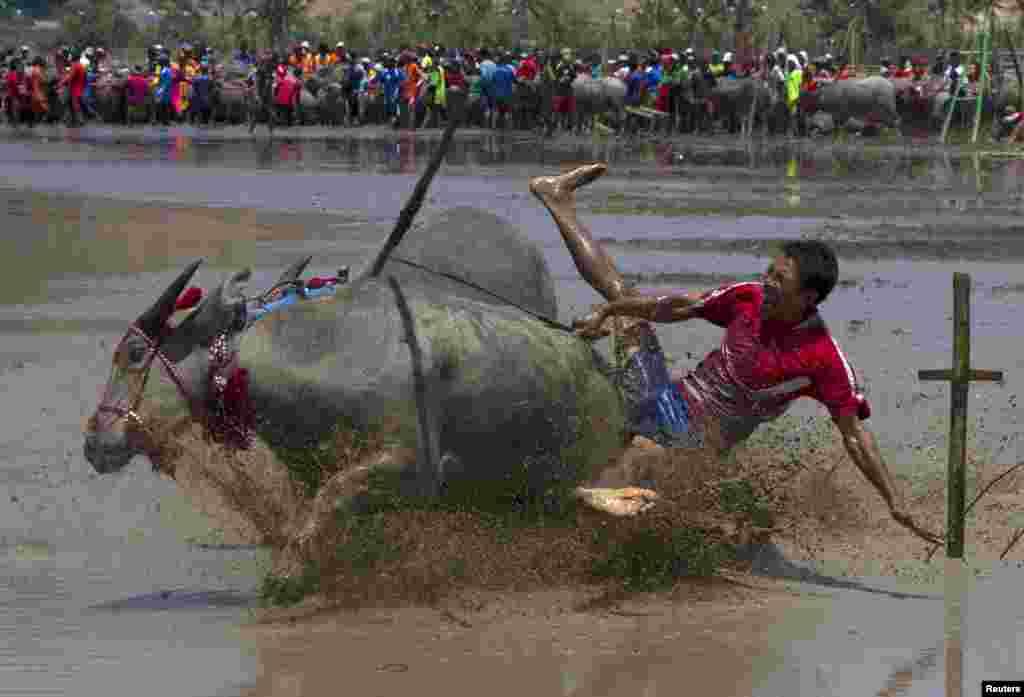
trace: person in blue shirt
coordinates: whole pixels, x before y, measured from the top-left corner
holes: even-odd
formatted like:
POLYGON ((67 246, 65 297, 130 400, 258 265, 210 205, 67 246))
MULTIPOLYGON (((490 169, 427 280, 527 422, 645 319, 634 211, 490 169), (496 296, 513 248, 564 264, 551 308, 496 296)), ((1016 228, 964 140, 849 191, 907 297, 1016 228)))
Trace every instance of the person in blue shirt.
MULTIPOLYGON (((643 69, 640 68, 635 57, 630 56, 628 63, 628 73, 626 79, 627 92, 625 98, 625 105, 628 107, 635 107, 640 105, 644 94, 647 83, 647 77, 643 69)), ((638 125, 637 121, 638 117, 633 114, 627 113, 626 120, 626 131, 630 133, 634 133, 638 125)))
POLYGON ((511 56, 506 54, 499 57, 491 81, 493 89, 496 110, 497 114, 496 127, 503 128, 507 117, 511 112, 516 79, 514 70, 511 64, 511 56))
POLYGON ((384 98, 386 118, 391 119, 397 124, 401 84, 405 77, 404 72, 396 68, 395 60, 390 57, 385 61, 385 69, 379 77, 384 98))
POLYGON ((170 65, 169 57, 165 55, 160 58, 160 69, 157 87, 155 93, 157 104, 157 111, 158 119, 163 126, 169 125, 173 110, 172 101, 172 83, 173 75, 170 65))
POLYGON ((656 93, 661 80, 662 72, 662 68, 660 62, 657 58, 652 58, 647 61, 648 66, 645 72, 646 78, 646 89, 647 93, 656 93))
POLYGON ((211 119, 213 82, 210 78, 208 62, 201 66, 199 74, 192 80, 192 92, 190 106, 190 117, 193 124, 198 122, 205 126, 209 124, 211 119))

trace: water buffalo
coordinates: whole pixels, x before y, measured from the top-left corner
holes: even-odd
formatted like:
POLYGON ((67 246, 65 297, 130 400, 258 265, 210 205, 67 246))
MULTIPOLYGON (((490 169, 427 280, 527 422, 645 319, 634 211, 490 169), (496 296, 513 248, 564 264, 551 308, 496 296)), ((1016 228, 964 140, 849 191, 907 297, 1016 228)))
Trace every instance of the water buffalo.
MULTIPOLYGON (((321 485, 319 498, 296 507, 301 513, 284 537, 319 524, 308 517, 343 504, 357 506, 374 472, 427 495, 468 483, 481 493, 490 484, 502 491, 513 479, 538 492, 556 482, 577 482, 589 464, 607 464, 623 444, 624 406, 601 357, 584 341, 531 315, 556 316, 554 283, 540 249, 497 215, 462 207, 438 215, 399 244, 378 277, 366 272, 325 299, 303 299, 254 323, 255 302, 242 296, 249 271, 238 272, 213 291, 183 321, 169 323, 176 303, 200 263, 191 264, 132 325, 113 355, 114 369, 101 403, 85 428, 85 456, 99 474, 120 471, 135 454, 145 455, 160 471, 173 477, 200 468, 208 479, 224 483, 237 496, 253 490, 257 508, 266 514, 303 495, 289 468, 343 432, 381 434, 379 450, 321 485), (248 402, 255 414, 250 449, 198 453, 204 439, 183 440, 189 429, 241 423, 218 416, 228 411, 223 396, 245 382, 237 368, 248 370, 248 402), (468 279, 484 292, 436 272, 468 279), (411 267, 404 259, 432 270, 411 267)), ((298 278, 309 259, 284 272, 284 282, 298 278)))
POLYGON ((718 79, 714 86, 704 92, 705 96, 713 101, 716 106, 715 119, 723 121, 727 130, 731 133, 741 132, 746 133, 748 128, 752 128, 751 117, 756 96, 756 111, 760 114, 770 114, 778 102, 778 92, 766 81, 759 78, 745 77, 733 79, 718 79))
POLYGON ((900 128, 901 118, 897 110, 896 86, 888 79, 878 75, 862 79, 823 81, 819 83, 812 100, 802 101, 801 106, 807 116, 819 110, 832 115, 836 128, 841 128, 851 118, 867 121, 876 121, 892 127, 900 128))
POLYGON ((576 101, 577 115, 576 128, 577 132, 585 125, 592 129, 596 116, 607 116, 613 123, 617 130, 621 130, 626 123, 625 99, 628 90, 625 82, 618 78, 610 77, 595 79, 582 73, 572 82, 572 90, 576 101))

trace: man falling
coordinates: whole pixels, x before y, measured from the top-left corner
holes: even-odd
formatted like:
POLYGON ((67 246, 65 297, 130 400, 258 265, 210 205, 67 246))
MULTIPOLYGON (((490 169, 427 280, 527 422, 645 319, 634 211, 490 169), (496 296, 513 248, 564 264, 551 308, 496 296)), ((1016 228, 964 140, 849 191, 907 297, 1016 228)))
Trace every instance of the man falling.
MULTIPOLYGON (((792 241, 772 262, 761 282, 735 283, 710 292, 654 296, 642 295, 626 284, 608 253, 594 241, 588 229, 576 217, 574 191, 606 173, 607 165, 597 162, 554 177, 534 177, 529 189, 550 211, 582 277, 609 302, 575 324, 578 334, 590 340, 607 335, 607 320, 623 317, 623 337, 628 358, 623 381, 629 431, 635 435, 633 446, 700 448, 707 446, 721 453, 749 437, 760 424, 780 417, 797 397, 810 396, 827 406, 852 460, 885 500, 894 520, 931 543, 939 538, 921 528, 908 512, 870 432, 863 423, 870 413, 852 367, 816 310, 835 286, 839 270, 833 250, 820 241, 792 241), (680 322, 700 317, 726 330, 721 345, 678 383, 671 383, 663 354, 651 323, 680 322)), ((586 504, 617 515, 631 515, 651 508, 657 495, 650 490, 631 488, 614 497, 606 491, 582 486, 576 493, 586 504)))

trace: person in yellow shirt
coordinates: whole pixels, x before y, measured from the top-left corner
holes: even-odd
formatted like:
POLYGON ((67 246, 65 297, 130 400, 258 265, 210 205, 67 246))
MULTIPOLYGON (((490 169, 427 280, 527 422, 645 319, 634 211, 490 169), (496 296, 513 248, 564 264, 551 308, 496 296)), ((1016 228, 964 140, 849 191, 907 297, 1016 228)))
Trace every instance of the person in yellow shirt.
POLYGON ((799 99, 801 94, 801 86, 803 78, 803 74, 798 60, 794 55, 789 55, 787 59, 787 72, 785 80, 786 88, 786 101, 789 113, 789 123, 788 130, 790 134, 794 134, 797 128, 799 99))

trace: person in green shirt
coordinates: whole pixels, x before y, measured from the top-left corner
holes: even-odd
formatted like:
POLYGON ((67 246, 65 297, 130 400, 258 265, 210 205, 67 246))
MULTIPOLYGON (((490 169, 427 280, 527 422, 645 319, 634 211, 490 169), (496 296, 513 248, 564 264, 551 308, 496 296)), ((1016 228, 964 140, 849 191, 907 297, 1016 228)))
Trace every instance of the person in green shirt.
POLYGON ((440 61, 433 61, 426 70, 426 77, 428 84, 428 90, 427 105, 428 109, 427 128, 439 127, 447 108, 445 73, 440 61))
POLYGON ((786 102, 789 114, 789 118, 788 131, 790 135, 794 135, 798 125, 798 110, 802 80, 803 76, 799 61, 794 55, 787 56, 787 69, 785 81, 786 87, 786 102))

